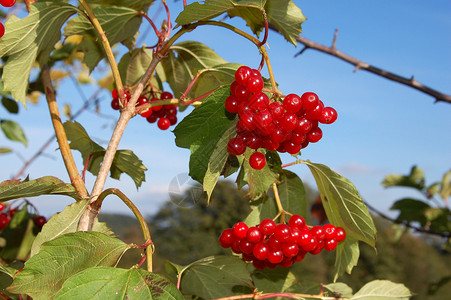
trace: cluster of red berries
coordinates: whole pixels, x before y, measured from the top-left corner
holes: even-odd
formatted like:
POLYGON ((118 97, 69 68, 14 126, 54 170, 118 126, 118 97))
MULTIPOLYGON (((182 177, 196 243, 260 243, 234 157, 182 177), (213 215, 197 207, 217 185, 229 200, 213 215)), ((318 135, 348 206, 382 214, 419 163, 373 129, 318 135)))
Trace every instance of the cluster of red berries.
MULTIPOLYGON (((154 107, 143 108, 144 105, 152 102, 152 101, 173 99, 173 95, 168 92, 164 92, 160 94, 160 98, 153 98, 152 97, 150 101, 145 95, 141 95, 138 99, 136 104, 136 108, 139 113, 142 117, 146 118, 149 123, 153 123, 157 122, 158 128, 162 130, 167 130, 171 126, 177 124, 177 105, 173 104, 153 106, 154 107)), ((112 92, 112 98, 111 107, 115 110, 120 110, 119 97, 118 93, 116 88, 112 92)), ((127 103, 131 96, 129 92, 124 91, 124 95, 127 103)), ((128 106, 126 102, 124 106, 128 106)))
POLYGON ((302 261, 307 253, 315 255, 319 253, 324 249, 328 251, 332 251, 336 248, 338 243, 343 241, 346 236, 345 231, 340 227, 329 224, 322 226, 317 225, 310 228, 305 224, 304 218, 298 215, 293 215, 289 220, 288 224, 276 224, 272 219, 264 219, 259 225, 252 227, 248 227, 245 223, 241 222, 236 223, 232 228, 225 229, 219 237, 219 243, 224 248, 231 248, 234 253, 241 254, 244 261, 252 262, 255 268, 259 269, 270 268, 274 268, 278 265, 285 267, 289 267, 294 263, 298 261, 302 261))
MULTIPOLYGON (((17 210, 17 208, 12 208, 2 203, 0 203, 0 213, 1 211, 0 218, 0 231, 6 228, 7 226, 10 222, 17 210)), ((47 221, 45 217, 43 216, 38 215, 33 218, 33 219, 36 225, 37 226, 42 227, 47 221)))
MULTIPOLYGON (((16 0, 0 0, 0 5, 4 7, 12 7, 16 2, 16 0)), ((5 27, 4 27, 3 23, 0 22, 0 38, 4 35, 5 31, 5 27)))
MULTIPOLYGON (((255 150, 262 148, 272 151, 285 152, 296 154, 310 143, 318 142, 322 137, 322 131, 319 127, 318 123, 331 124, 337 119, 337 111, 331 107, 324 107, 324 104, 315 93, 307 92, 300 96, 293 94, 286 95, 281 103, 276 100, 272 102, 266 94, 262 92, 264 83, 259 71, 242 65, 235 73, 235 79, 230 88, 231 95, 225 101, 225 109, 231 113, 238 113, 239 119, 236 128, 237 136, 228 142, 228 152, 233 155, 242 155, 248 147, 255 150)), ((259 152, 255 152, 251 155, 249 163, 255 169, 262 169, 266 163, 265 155, 259 152)))

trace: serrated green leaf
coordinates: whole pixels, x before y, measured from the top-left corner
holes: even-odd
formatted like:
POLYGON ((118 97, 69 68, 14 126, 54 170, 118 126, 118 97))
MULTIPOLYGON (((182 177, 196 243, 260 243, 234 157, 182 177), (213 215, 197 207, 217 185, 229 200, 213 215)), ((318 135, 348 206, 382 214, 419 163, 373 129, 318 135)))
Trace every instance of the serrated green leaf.
POLYGON ((50 53, 61 36, 61 28, 68 18, 78 10, 75 7, 66 3, 56 2, 41 2, 32 4, 30 13, 24 18, 10 17, 5 24, 5 34, 0 40, 0 57, 7 57, 2 76, 2 80, 4 84, 4 90, 10 92, 13 98, 26 106, 26 96, 30 73, 34 62, 37 60, 41 66, 47 62, 50 53))
POLYGON ((307 207, 307 203, 305 197, 305 191, 303 183, 301 179, 294 173, 287 170, 282 170, 280 174, 280 183, 277 184, 280 199, 283 207, 286 211, 303 216, 306 216, 307 207))
POLYGON ((61 289, 54 299, 77 299, 81 300, 110 299, 131 299, 163 299, 176 299, 180 300, 184 299, 176 287, 167 279, 157 274, 138 269, 125 269, 106 267, 95 267, 84 270, 65 281, 61 289))
POLYGON ((376 228, 367 208, 354 185, 347 179, 338 174, 325 165, 313 163, 306 161, 302 161, 308 166, 314 177, 318 187, 326 214, 331 224, 344 228, 348 237, 363 241, 373 247, 375 247, 376 228))
MULTIPOLYGON (((138 14, 136 10, 127 7, 109 6, 97 6, 93 8, 93 12, 96 16, 110 44, 113 45, 120 42, 131 50, 135 46, 136 36, 142 21, 142 17, 138 14)), ((78 48, 85 53, 84 61, 88 66, 91 71, 104 56, 104 52, 99 50, 95 43, 93 37, 97 37, 97 33, 95 33, 92 24, 83 14, 70 20, 64 29, 64 36, 79 35, 84 35, 83 41, 78 48)))
POLYGON ((195 295, 205 299, 212 299, 234 295, 233 288, 239 286, 253 287, 252 280, 246 267, 246 263, 238 257, 234 256, 212 256, 197 261, 186 267, 181 275, 181 290, 183 294, 195 295))
MULTIPOLYGON (((43 243, 54 239, 65 234, 76 232, 80 218, 88 204, 88 200, 82 200, 67 206, 62 212, 54 214, 43 227, 40 233, 38 234, 31 247, 30 257, 32 257, 38 253, 43 243)), ((92 230, 94 231, 103 233, 110 236, 114 236, 110 229, 106 227, 106 224, 100 222, 96 219, 92 230)))
POLYGON ((260 198, 263 194, 267 192, 271 185, 278 180, 278 174, 273 171, 267 164, 260 170, 253 169, 249 164, 249 157, 256 151, 249 148, 247 148, 244 154, 245 160, 244 158, 243 166, 245 173, 244 179, 247 183, 249 187, 249 195, 251 199, 255 199, 260 198))
POLYGON ((387 188, 396 186, 407 187, 411 187, 420 190, 420 191, 424 189, 425 180, 423 171, 419 168, 417 166, 413 166, 409 175, 393 174, 386 176, 384 180, 382 181, 382 185, 387 188))
POLYGON ((43 244, 40 251, 26 262, 23 270, 15 276, 14 282, 8 289, 9 292, 16 293, 21 293, 29 295, 35 300, 44 299, 52 299, 61 288, 65 280, 77 273, 88 268, 99 266, 114 266, 122 255, 128 249, 128 245, 119 240, 97 232, 77 232, 64 235, 43 244))
MULTIPOLYGON (((175 97, 179 97, 183 94, 190 83, 199 71, 204 69, 208 69, 227 62, 217 54, 210 48, 200 42, 190 41, 185 41, 171 46, 171 51, 168 56, 163 59, 161 63, 163 67, 167 82, 168 82, 175 97)), ((193 97, 192 91, 188 96, 193 97)))
POLYGON ((176 137, 175 142, 178 147, 190 149, 191 153, 189 165, 190 170, 189 175, 195 180, 202 183, 205 177, 211 157, 219 143, 224 143, 223 135, 230 127, 234 120, 227 117, 224 105, 224 101, 230 93, 228 87, 221 87, 205 99, 202 104, 195 109, 178 124, 174 131, 176 137))
POLYGON ((351 274, 352 269, 357 265, 360 253, 358 241, 354 240, 350 238, 346 238, 343 242, 339 243, 336 249, 335 272, 334 279, 334 283, 338 278, 338 277, 345 273, 351 274))
MULTIPOLYGON (((70 149, 78 150, 81 154, 83 159, 83 164, 85 164, 89 158, 88 169, 94 176, 98 174, 105 153, 105 149, 93 141, 91 139, 81 124, 75 121, 74 122, 68 121, 63 124, 69 141, 70 141, 70 149)), ((145 180, 145 172, 148 169, 143 165, 141 160, 130 150, 118 150, 115 155, 110 171, 110 176, 115 179, 119 179, 122 173, 125 173, 132 178, 132 179, 138 189, 145 180)))
POLYGON ((28 142, 26 137, 22 129, 18 123, 14 121, 8 120, 0 120, 0 127, 7 138, 13 141, 15 141, 20 142, 26 146, 27 146, 28 142))
POLYGON ((387 280, 374 280, 364 285, 351 299, 352 300, 395 300, 408 299, 413 296, 409 289, 402 284, 395 283, 387 280))
POLYGON ((32 197, 36 196, 52 194, 57 195, 66 195, 78 199, 77 193, 75 189, 71 184, 67 184, 55 177, 50 176, 46 176, 31 181, 25 180, 23 182, 17 181, 5 181, 0 184, 0 200, 1 202, 13 199, 16 199, 26 197, 32 197))
POLYGON ((9 112, 13 114, 17 114, 19 111, 19 107, 16 101, 13 100, 5 97, 2 97, 1 103, 5 108, 9 112))

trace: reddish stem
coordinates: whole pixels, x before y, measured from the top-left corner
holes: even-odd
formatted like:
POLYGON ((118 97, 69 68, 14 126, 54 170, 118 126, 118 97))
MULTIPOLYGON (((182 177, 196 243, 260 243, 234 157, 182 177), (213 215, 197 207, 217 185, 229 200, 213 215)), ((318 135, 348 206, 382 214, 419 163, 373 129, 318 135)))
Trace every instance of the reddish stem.
POLYGON ((85 176, 87 168, 91 158, 92 158, 92 152, 88 157, 84 166, 84 168, 82 174, 82 179, 84 183, 85 181, 85 176))
POLYGON ((186 101, 186 102, 184 101, 180 103, 183 105, 189 105, 197 101, 199 101, 199 100, 209 96, 210 95, 217 90, 215 89, 211 91, 196 98, 190 101, 186 101))
POLYGON ((262 58, 260 64, 258 68, 258 70, 260 73, 265 63, 265 58, 262 54, 262 58))
POLYGON ((147 15, 148 14, 146 14, 142 12, 138 12, 138 14, 145 18, 151 25, 153 28, 158 38, 160 37, 160 33, 156 27, 154 23, 147 15))
POLYGON ((165 6, 165 9, 167 13, 168 19, 168 29, 165 37, 165 41, 170 35, 172 26, 171 21, 171 19, 170 12, 165 0, 162 1, 164 6, 165 6))
POLYGON ((187 3, 186 4, 186 0, 183 0, 184 7, 186 7, 187 3))
POLYGON ((263 40, 260 42, 259 47, 264 46, 262 45, 266 44, 268 36, 269 26, 269 25, 266 15, 264 11, 262 11, 263 16, 264 18, 265 28, 265 32, 263 40))

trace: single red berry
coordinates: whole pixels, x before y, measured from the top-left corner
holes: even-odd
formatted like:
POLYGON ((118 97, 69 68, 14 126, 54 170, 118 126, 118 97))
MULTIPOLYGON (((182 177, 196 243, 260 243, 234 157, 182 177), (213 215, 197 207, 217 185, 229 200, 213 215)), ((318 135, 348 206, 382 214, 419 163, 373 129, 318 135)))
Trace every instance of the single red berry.
POLYGON ((312 130, 313 126, 313 124, 311 120, 306 118, 304 115, 303 117, 302 117, 298 119, 298 123, 294 130, 297 133, 302 134, 306 134, 312 130))
POLYGON ((301 144, 299 143, 295 143, 290 140, 284 142, 283 145, 286 151, 287 152, 294 155, 298 153, 301 149, 301 144))
POLYGON ((337 247, 337 243, 336 239, 329 239, 331 240, 326 240, 325 244, 324 245, 324 249, 328 251, 332 251, 337 247))
POLYGON ((249 241, 248 239, 244 238, 240 240, 239 241, 239 245, 240 249, 244 254, 248 254, 249 255, 253 253, 253 251, 255 244, 249 241))
POLYGON ((272 123, 272 117, 271 113, 267 110, 263 110, 256 112, 254 116, 254 121, 257 127, 258 128, 263 130, 269 127, 272 123))
POLYGON ((268 243, 271 249, 277 250, 281 250, 283 246, 284 243, 276 238, 274 234, 270 236, 268 240, 268 243))
POLYGON ((259 226, 261 232, 265 235, 269 235, 273 234, 276 227, 276 223, 271 219, 266 219, 262 220, 259 226))
POLYGON ((166 130, 170 127, 170 123, 169 119, 162 117, 164 118, 160 118, 157 123, 158 128, 162 130, 166 130))
POLYGON ((283 261, 284 255, 282 251, 283 250, 273 250, 273 249, 269 251, 267 259, 270 263, 277 264, 281 263, 283 261))
POLYGON ((234 235, 239 239, 245 238, 248 230, 248 226, 243 222, 238 222, 232 227, 234 235))
POLYGON ((225 229, 221 234, 219 238, 219 241, 222 247, 227 248, 228 248, 235 242, 236 238, 231 228, 227 228, 229 229, 225 229), (225 246, 227 247, 224 247, 225 246))
POLYGON ((306 224, 305 220, 302 216, 298 215, 294 215, 290 217, 289 222, 289 226, 293 228, 294 227, 298 227, 296 228, 302 229, 306 224))
POLYGON ((3 24, 3 23, 0 22, 0 38, 3 37, 3 36, 5 32, 5 28, 3 24))
POLYGON ((285 242, 289 240, 291 236, 291 231, 289 226, 285 224, 278 224, 274 232, 274 235, 276 239, 282 242, 285 242))
POLYGON ((3 211, 5 208, 5 204, 1 203, 0 204, 0 211, 3 211))
POLYGON ((256 259, 252 261, 254 262, 252 263, 255 268, 259 270, 262 270, 266 268, 266 264, 264 260, 260 260, 256 259))
POLYGON ((16 0, 0 0, 0 5, 1 5, 5 7, 12 7, 16 2, 16 0))
POLYGON ((170 122, 170 125, 174 125, 177 124, 177 116, 172 114, 169 114, 167 117, 167 118, 170 122))
POLYGON ((278 102, 273 102, 269 104, 269 109, 272 115, 274 121, 275 120, 280 120, 284 114, 285 110, 283 106, 278 102))
POLYGON ((288 259, 290 260, 285 260, 280 263, 280 266, 286 268, 287 268, 293 265, 295 261, 292 259, 288 259))
POLYGON ((334 225, 330 224, 326 224, 322 226, 325 233, 325 238, 326 240, 333 239, 336 237, 337 233, 336 227, 334 225))
POLYGON ((322 112, 324 108, 324 105, 322 101, 320 100, 319 99, 318 105, 313 109, 306 112, 306 117, 312 120, 316 120, 316 121, 320 120, 322 116, 322 112))
POLYGON ((259 260, 265 260, 268 256, 270 249, 269 245, 265 242, 260 242, 256 244, 253 249, 253 256, 259 260))
POLYGON ((301 237, 299 244, 304 250, 308 252, 313 250, 316 248, 318 243, 315 237, 309 233, 304 233, 301 237))
POLYGON ((252 253, 250 254, 243 253, 242 256, 243 261, 252 262, 255 258, 252 253))
POLYGON ((256 93, 261 92, 264 86, 264 83, 262 78, 257 76, 251 76, 246 83, 246 88, 248 91, 252 93, 256 93))
POLYGON ((344 229, 340 227, 336 227, 336 238, 334 238, 338 241, 336 242, 342 242, 346 237, 346 233, 344 229))
MULTIPOLYGON (((158 111, 162 109, 164 107, 161 105, 157 105, 159 106, 153 106, 152 109, 154 111, 158 111)), ((154 99, 151 99, 151 102, 157 101, 161 99, 156 98, 152 98, 154 99)))
POLYGON ((10 217, 7 214, 3 213, 1 214, 0 215, 0 230, 3 230, 8 225, 10 221, 10 217))
POLYGON ((302 230, 297 227, 290 227, 291 233, 291 241, 298 243, 299 243, 302 234, 302 230))
POLYGON ((302 143, 304 143, 306 139, 306 135, 304 134, 300 134, 296 132, 293 132, 291 137, 289 141, 293 143, 298 145, 302 145, 302 143))
POLYGON ((239 240, 236 240, 231 246, 232 251, 237 254, 241 254, 242 252, 239 246, 239 240))
POLYGON ((311 234, 319 241, 320 240, 324 240, 326 236, 325 232, 322 226, 316 225, 317 226, 313 226, 310 230, 311 234))
POLYGON ((244 86, 251 76, 252 72, 251 68, 250 68, 247 66, 240 66, 235 73, 235 81, 239 84, 244 86))
POLYGON ((38 216, 34 219, 34 224, 35 222, 36 226, 41 227, 46 223, 47 223, 47 219, 43 216, 38 216))
POLYGON ((117 98, 113 98, 111 102, 111 106, 113 110, 119 110, 120 108, 119 103, 119 99, 117 98))
POLYGON ((228 152, 232 155, 240 155, 244 153, 246 149, 246 146, 243 140, 243 139, 236 137, 238 138, 233 138, 229 140, 227 147, 228 152))
POLYGON ((283 101, 283 106, 286 111, 292 113, 296 113, 302 108, 302 104, 301 99, 298 95, 294 94, 290 94, 286 96, 283 101))
POLYGON ((238 108, 240 103, 236 97, 232 95, 228 97, 227 97, 225 101, 225 107, 228 112, 232 113, 236 113, 238 112, 238 108))
POLYGON ((250 108, 257 111, 258 110, 263 110, 268 108, 269 104, 269 99, 267 95, 261 92, 259 93, 257 93, 251 96, 249 100, 250 106, 250 108))
POLYGON ((311 253, 309 254, 315 255, 319 254, 321 252, 322 248, 316 248, 308 252, 311 253))
POLYGON ((313 143, 317 142, 321 139, 323 135, 322 130, 318 127, 314 129, 307 134, 307 141, 313 143))
POLYGON ((112 94, 112 98, 114 99, 118 99, 119 97, 119 95, 117 89, 113 89, 112 93, 110 94, 112 94))
POLYGON ((285 130, 286 131, 291 131, 297 127, 299 122, 298 118, 295 114, 288 112, 286 112, 282 117, 279 124, 281 129, 285 130))
POLYGON ((337 113, 335 109, 331 107, 324 107, 323 111, 322 109, 322 114, 319 120, 320 123, 326 124, 330 124, 334 123, 337 119, 337 113))
POLYGON ((254 116, 253 114, 249 112, 244 112, 246 113, 240 114, 240 116, 239 123, 241 127, 247 131, 253 131, 256 127, 256 125, 254 121, 254 116))
POLYGON ((158 116, 153 112, 152 113, 149 117, 146 118, 149 123, 154 123, 158 120, 158 116))
POLYGON ((231 95, 235 95, 235 90, 238 85, 239 87, 239 84, 235 81, 233 82, 232 83, 230 87, 230 91, 231 95))
POLYGON ((161 92, 160 98, 161 100, 166 99, 173 99, 173 95, 169 92, 163 92, 162 94, 161 92))
POLYGON ((237 85, 235 88, 235 93, 234 95, 240 102, 249 100, 251 93, 246 87, 241 85, 237 85))
POLYGON ((246 238, 248 241, 255 244, 258 243, 263 240, 264 235, 261 232, 258 227, 250 227, 247 231, 246 238))
POLYGON ((296 256, 299 250, 299 247, 295 242, 291 241, 292 242, 287 242, 282 249, 283 253, 285 256, 286 257, 292 257, 296 256))
POLYGON ((264 154, 260 152, 255 152, 250 156, 249 161, 250 166, 254 169, 259 170, 263 169, 266 164, 266 159, 264 154))
POLYGON ((317 106, 319 101, 319 97, 314 93, 310 92, 305 92, 301 97, 302 104, 303 108, 307 110, 307 111, 312 110, 317 106))

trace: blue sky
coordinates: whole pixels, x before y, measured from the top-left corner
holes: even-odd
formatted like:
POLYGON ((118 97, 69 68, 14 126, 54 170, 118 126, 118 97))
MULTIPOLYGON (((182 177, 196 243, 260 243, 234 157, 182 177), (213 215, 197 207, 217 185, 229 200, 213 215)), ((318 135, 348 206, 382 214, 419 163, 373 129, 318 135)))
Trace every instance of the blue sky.
MULTIPOLYGON (((302 154, 302 158, 327 165, 353 182, 365 200, 386 212, 393 201, 401 197, 415 194, 403 189, 385 190, 380 184, 385 175, 392 173, 407 173, 415 163, 425 171, 427 183, 440 180, 442 175, 451 168, 451 104, 435 103, 433 98, 407 87, 363 71, 353 72, 354 67, 333 57, 311 50, 295 58, 295 54, 302 49, 302 44, 296 48, 274 32, 269 32, 268 51, 279 87, 285 94, 315 91, 327 105, 335 107, 340 118, 333 125, 323 126, 324 137, 319 143, 309 146, 302 154)), ((341 1, 310 0, 306 1, 294 1, 303 11, 308 20, 303 25, 303 36, 326 45, 331 44, 335 28, 339 29, 336 47, 341 51, 380 68, 408 77, 414 75, 415 79, 444 93, 451 94, 451 2, 446 0, 426 1, 389 0, 367 1, 341 1)), ((147 167, 146 180, 138 192, 131 179, 124 174, 120 181, 109 179, 106 187, 118 187, 134 200, 145 215, 153 213, 163 201, 169 199, 168 191, 171 180, 177 176, 188 172, 189 151, 175 147, 173 134, 169 131, 162 132, 141 118, 134 118, 128 127, 119 148, 133 150, 147 167)), ((206 27, 184 36, 182 40, 199 40, 212 48, 226 60, 257 67, 260 61, 257 49, 245 40, 223 29, 206 27)), ((7 141, 0 134, 0 145, 14 147, 26 160, 51 136, 52 130, 46 103, 43 98, 38 105, 30 105, 17 116, 10 115, 0 107, 0 117, 18 121, 24 128, 29 141, 29 147, 7 141)), ((109 108, 110 96, 105 92, 100 96, 102 112, 113 119, 98 118, 93 112, 85 112, 78 120, 98 142, 108 140, 112 132, 112 120, 118 115, 109 108)), ((68 181, 55 143, 28 169, 31 179, 51 174, 68 181)), ((71 202, 69 198, 53 197, 41 197, 32 200, 43 214, 49 216, 71 202)), ((23 160, 16 154, 0 155, 0 181, 8 179, 20 169, 23 160)), ((61 85, 59 97, 60 106, 69 102, 75 112, 83 103, 70 80, 61 85)), ((108 197, 102 211, 115 212, 126 212, 126 207, 113 197, 108 197)), ((306 166, 289 167, 307 183, 313 185, 313 180, 306 166)), ((174 19, 182 7, 182 1, 169 1, 174 19)), ((144 42, 148 45, 155 43, 155 38, 150 32, 144 42)), ((158 11, 160 5, 157 0, 149 13, 150 17, 158 11)), ((231 23, 244 29, 244 22, 234 18, 231 23)), ((78 167, 82 170, 81 155, 74 153, 78 167)), ((88 189, 92 188, 94 178, 88 174, 87 181, 88 189)), ((95 87, 87 85, 85 92, 89 98, 95 87)), ((293 162, 293 157, 282 155, 283 163, 293 162)), ((264 68, 263 75, 268 76, 264 68)))

